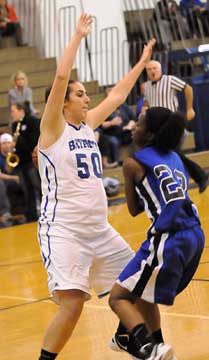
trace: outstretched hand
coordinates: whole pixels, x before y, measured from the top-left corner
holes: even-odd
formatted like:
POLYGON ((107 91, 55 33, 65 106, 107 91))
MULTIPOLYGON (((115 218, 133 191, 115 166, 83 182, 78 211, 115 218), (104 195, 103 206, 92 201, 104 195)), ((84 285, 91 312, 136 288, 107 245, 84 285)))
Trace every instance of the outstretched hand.
POLYGON ((83 37, 85 37, 90 33, 91 29, 91 25, 93 20, 91 15, 86 14, 82 14, 79 19, 76 26, 76 32, 82 36, 83 37))
POLYGON ((154 38, 152 40, 151 38, 145 46, 144 44, 144 47, 143 52, 141 56, 141 60, 145 62, 146 63, 148 63, 150 61, 152 54, 153 46, 155 45, 156 41, 154 38))

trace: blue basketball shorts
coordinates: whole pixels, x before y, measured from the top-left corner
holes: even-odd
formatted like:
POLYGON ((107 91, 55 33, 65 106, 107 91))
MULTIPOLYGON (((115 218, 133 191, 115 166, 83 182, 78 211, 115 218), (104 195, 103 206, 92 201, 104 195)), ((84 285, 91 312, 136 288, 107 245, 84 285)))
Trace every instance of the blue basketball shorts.
POLYGON ((172 233, 155 234, 144 242, 134 257, 123 270, 117 279, 117 283, 130 291, 135 295, 151 303, 156 303, 168 305, 172 305, 177 294, 184 290, 192 278, 198 266, 204 246, 204 235, 201 226, 197 225, 192 228, 172 233))

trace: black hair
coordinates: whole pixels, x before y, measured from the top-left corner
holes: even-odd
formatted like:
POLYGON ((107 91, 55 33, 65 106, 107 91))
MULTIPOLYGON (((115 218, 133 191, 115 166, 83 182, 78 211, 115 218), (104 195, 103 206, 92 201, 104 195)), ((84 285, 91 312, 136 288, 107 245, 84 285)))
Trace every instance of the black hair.
POLYGON ((25 107, 26 109, 26 106, 24 102, 18 102, 11 105, 17 106, 15 107, 19 110, 23 110, 26 111, 25 107))
POLYGON ((31 106, 30 101, 27 100, 23 102, 19 102, 12 104, 15 105, 18 110, 22 110, 24 111, 26 116, 30 116, 31 114, 31 106))
MULTIPOLYGON (((70 85, 76 82, 75 80, 69 80, 65 96, 64 101, 65 99, 65 101, 69 99, 70 92, 71 90, 70 85)), ((51 86, 47 87, 45 91, 45 103, 46 103, 50 94, 52 88, 52 84, 51 86)))
POLYGON ((163 152, 167 152, 171 150, 175 150, 179 144, 183 135, 185 127, 185 119, 184 115, 180 112, 173 112, 167 108, 161 107, 150 107, 146 112, 145 118, 146 120, 146 125, 147 129, 150 133, 154 135, 152 139, 152 144, 159 150, 163 152))

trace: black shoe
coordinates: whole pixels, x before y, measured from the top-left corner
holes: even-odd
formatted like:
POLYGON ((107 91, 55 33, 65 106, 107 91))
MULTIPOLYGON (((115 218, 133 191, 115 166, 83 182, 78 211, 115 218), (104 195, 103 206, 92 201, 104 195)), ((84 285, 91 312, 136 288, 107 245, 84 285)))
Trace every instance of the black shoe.
POLYGON ((204 175, 203 179, 198 182, 199 189, 199 193, 201 193, 205 191, 208 185, 208 182, 209 174, 205 174, 205 177, 204 175))
POLYGON ((159 344, 147 344, 142 347, 140 351, 136 349, 130 349, 130 341, 129 336, 128 334, 120 335, 116 333, 111 340, 109 347, 113 350, 118 352, 125 351, 132 355, 132 359, 147 360, 169 360, 177 360, 175 356, 174 355, 172 347, 169 345, 161 343, 159 344))
POLYGON ((115 334, 112 338, 109 344, 110 349, 117 352, 122 352, 124 351, 132 355, 132 359, 138 359, 138 350, 131 336, 127 333, 121 334, 115 333, 115 334))

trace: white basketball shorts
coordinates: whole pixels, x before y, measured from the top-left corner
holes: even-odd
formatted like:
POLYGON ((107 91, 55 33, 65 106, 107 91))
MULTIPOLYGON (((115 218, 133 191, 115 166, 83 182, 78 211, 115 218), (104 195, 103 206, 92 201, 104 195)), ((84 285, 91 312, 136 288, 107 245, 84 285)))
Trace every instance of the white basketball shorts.
POLYGON ((59 225, 59 229, 54 236, 47 224, 39 226, 38 235, 41 251, 43 261, 48 274, 48 287, 51 294, 56 290, 79 289, 90 295, 92 288, 100 298, 110 291, 119 274, 132 258, 134 257, 135 253, 113 227, 108 223, 98 235, 93 234, 91 238, 89 233, 85 236, 75 232, 67 233, 65 228, 59 225))

